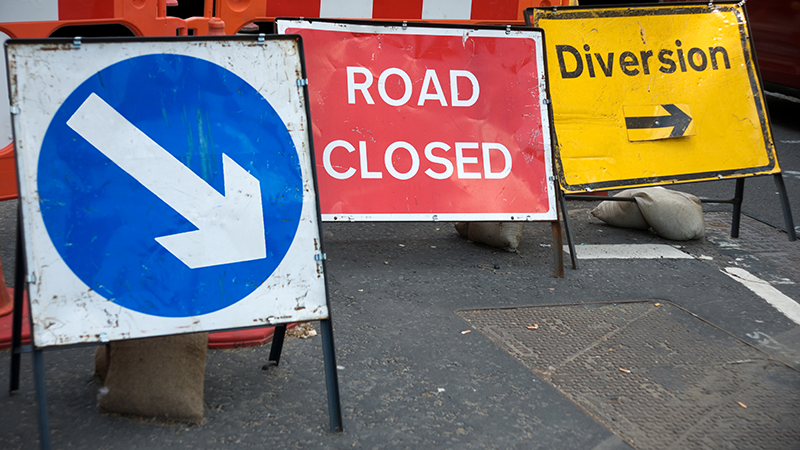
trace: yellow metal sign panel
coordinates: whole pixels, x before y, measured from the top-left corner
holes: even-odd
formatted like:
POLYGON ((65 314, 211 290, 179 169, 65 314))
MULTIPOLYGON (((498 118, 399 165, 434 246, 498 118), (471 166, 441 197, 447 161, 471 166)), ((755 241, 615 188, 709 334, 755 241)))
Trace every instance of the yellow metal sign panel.
POLYGON ((533 10, 532 24, 545 30, 548 64, 556 139, 556 157, 562 189, 570 192, 694 181, 777 173, 779 169, 755 63, 744 10, 735 3, 715 4, 669 5, 605 8, 546 8, 533 10))

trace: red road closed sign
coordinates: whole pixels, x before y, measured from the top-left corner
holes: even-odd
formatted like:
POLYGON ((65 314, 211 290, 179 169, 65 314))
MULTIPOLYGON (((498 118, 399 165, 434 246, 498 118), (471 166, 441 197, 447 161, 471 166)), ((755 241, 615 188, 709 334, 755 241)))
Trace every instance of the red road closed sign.
POLYGON ((542 31, 538 30, 402 26, 299 20, 278 20, 279 33, 302 34, 308 74, 316 167, 322 216, 324 221, 373 220, 411 221, 442 220, 557 220, 552 168, 550 115, 548 111, 542 31))

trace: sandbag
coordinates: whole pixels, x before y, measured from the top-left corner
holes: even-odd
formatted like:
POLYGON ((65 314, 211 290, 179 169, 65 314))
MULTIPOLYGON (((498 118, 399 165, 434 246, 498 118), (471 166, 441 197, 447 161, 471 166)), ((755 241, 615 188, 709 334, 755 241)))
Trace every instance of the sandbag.
MULTIPOLYGON (((604 201, 591 211, 592 215, 610 225, 618 227, 648 230, 650 226, 642 214, 636 202, 622 201, 604 201)), ((619 192, 613 197, 632 197, 637 193, 644 189, 630 189, 619 192)))
POLYGON ((455 229, 456 229, 460 236, 466 239, 468 238, 468 228, 470 224, 470 222, 455 222, 454 225, 455 229))
POLYGON ((638 206, 645 219, 655 233, 664 238, 674 240, 689 240, 703 238, 705 230, 705 225, 701 202, 696 196, 687 193, 659 188, 650 188, 633 195, 638 206))
POLYGON ((515 252, 521 241, 524 229, 524 222, 456 222, 455 227, 461 236, 471 241, 484 244, 503 249, 510 252, 515 252))
POLYGON ((701 202, 697 197, 691 194, 666 189, 662 187, 647 187, 649 188, 627 189, 614 196, 633 197, 636 202, 604 201, 590 213, 612 226, 641 229, 651 229, 660 236, 672 240, 687 240, 698 239, 704 236, 705 226, 701 202))
MULTIPOLYGON (((205 364, 208 341, 208 332, 133 340, 119 341, 109 343, 107 356, 102 355, 104 346, 99 347, 95 362, 108 361, 98 407, 101 412, 127 414, 149 418, 198 424, 203 422, 203 397, 205 364)), ((102 373, 102 367, 96 367, 96 373, 102 373)))

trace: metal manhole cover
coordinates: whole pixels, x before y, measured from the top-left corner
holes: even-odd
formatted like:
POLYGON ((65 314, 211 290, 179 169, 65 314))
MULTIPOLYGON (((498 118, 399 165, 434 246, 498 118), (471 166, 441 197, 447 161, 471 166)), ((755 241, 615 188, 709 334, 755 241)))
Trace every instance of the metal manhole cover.
POLYGON ((573 402, 637 449, 691 448, 772 449, 800 448, 800 373, 717 328, 664 301, 640 301, 627 303, 529 307, 457 311, 458 315, 552 385, 573 402))

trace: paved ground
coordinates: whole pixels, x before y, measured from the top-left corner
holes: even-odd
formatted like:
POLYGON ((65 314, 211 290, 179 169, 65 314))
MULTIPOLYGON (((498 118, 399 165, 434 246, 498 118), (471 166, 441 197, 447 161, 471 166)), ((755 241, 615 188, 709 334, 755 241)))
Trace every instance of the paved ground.
MULTIPOLYGON (((320 337, 287 340, 280 367, 263 370, 269 346, 209 351, 205 379, 206 424, 197 427, 98 414, 95 410, 98 385, 92 377, 94 348, 75 348, 44 353, 53 448, 143 449, 176 448, 362 448, 366 449, 471 448, 621 449, 626 448, 800 448, 800 327, 723 270, 732 267, 746 270, 786 297, 800 300, 799 242, 787 242, 785 233, 745 217, 739 240, 728 238, 729 212, 707 212, 707 238, 682 244, 663 240, 648 232, 610 228, 587 214, 592 204, 574 202, 569 205, 576 244, 665 244, 678 247, 685 259, 584 259, 577 271, 567 267, 564 279, 553 278, 550 225, 529 223, 517 254, 463 241, 450 223, 325 224, 329 282, 344 419, 344 434, 329 434, 320 337), (517 346, 479 316, 498 317, 508 333, 527 333, 517 346)), ((0 443, 4 450, 37 447, 36 411, 29 357, 24 356, 22 389, 12 396, 0 396, 0 443)), ((9 365, 0 362, 0 379, 8 380, 9 365)))

